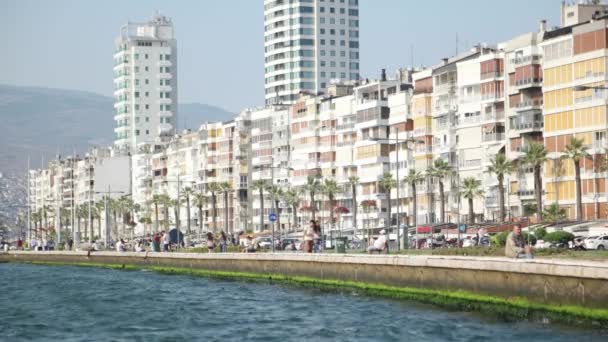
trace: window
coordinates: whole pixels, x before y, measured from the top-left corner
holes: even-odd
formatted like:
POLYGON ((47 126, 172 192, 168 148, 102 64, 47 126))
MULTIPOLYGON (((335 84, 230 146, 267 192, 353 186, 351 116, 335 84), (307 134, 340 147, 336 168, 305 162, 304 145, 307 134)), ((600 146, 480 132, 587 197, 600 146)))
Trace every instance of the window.
POLYGON ((344 8, 340 8, 340 14, 345 14, 345 9, 344 8))
POLYGON ((341 57, 345 57, 346 54, 345 51, 340 51, 340 55, 341 57))
POLYGON ((340 40, 340 46, 345 46, 345 40, 340 40))
POLYGON ((321 89, 325 89, 326 85, 326 83, 322 82, 320 85, 321 89))
POLYGON ((325 45, 325 39, 321 39, 320 41, 320 45, 325 45))
POLYGON ((321 24, 325 24, 325 18, 323 17, 322 16, 319 20, 319 21, 321 24))
POLYGON ((325 7, 321 6, 320 5, 319 11, 322 13, 326 12, 325 11, 325 7))
POLYGON ((331 35, 335 35, 335 29, 330 29, 330 33, 331 35))
POLYGON ((330 67, 336 67, 336 62, 334 61, 330 61, 330 67))
POLYGON ((335 8, 334 7, 330 7, 330 13, 335 13, 335 8))
POLYGON ((135 66, 134 71, 136 73, 140 72, 139 71, 139 66, 135 66))
POLYGON ((358 38, 359 36, 359 32, 356 30, 349 30, 349 36, 354 38, 358 38))
POLYGON ((325 34, 325 29, 323 28, 320 29, 320 34, 325 34))
POLYGON ((336 51, 334 50, 330 50, 330 56, 331 56, 335 57, 336 55, 336 51))
POLYGON ((349 41, 349 48, 359 48, 359 42, 357 41, 349 41))
POLYGON ((345 19, 340 19, 340 25, 345 25, 345 19))
POLYGON ((145 92, 145 97, 149 97, 149 92, 145 92))
POLYGON ((335 72, 331 72, 330 75, 331 78, 336 78, 336 73, 335 72))
POLYGON ((149 109, 149 105, 147 103, 145 106, 146 111, 147 110, 149 109))
POLYGON ((165 60, 170 60, 171 59, 171 55, 170 54, 166 54, 165 56, 165 60))
POLYGON ((340 63, 340 67, 343 68, 347 67, 346 66, 346 62, 342 61, 340 63))
POLYGON ((335 46, 336 42, 336 41, 332 39, 331 41, 330 39, 330 45, 335 46))
POLYGON ((139 92, 135 92, 134 94, 135 98, 139 98, 139 94, 140 96, 139 92))
POLYGON ((320 76, 324 78, 325 76, 326 78, 326 72, 322 71, 321 73, 320 71, 320 76))
POLYGON ((148 85, 149 83, 149 79, 145 79, 145 84, 148 85))
POLYGON ((148 59, 149 55, 148 57, 148 54, 145 54, 145 59, 148 59))
POLYGON ((134 59, 137 60, 139 59, 139 54, 134 54, 134 59))
POLYGON ((342 72, 341 71, 340 77, 343 79, 347 78, 346 77, 346 73, 342 72))
POLYGON ((149 122, 149 117, 145 117, 145 122, 149 122))
POLYGON ((320 61, 320 66, 323 67, 327 66, 326 65, 326 62, 323 60, 320 61))
POLYGON ((140 132, 139 130, 136 130, 135 133, 136 136, 139 136, 140 132))
POLYGON ((330 24, 335 24, 335 18, 330 18, 330 24))
POLYGON ((321 56, 325 56, 326 54, 325 50, 320 50, 320 54, 321 56))
POLYGON ((135 110, 139 110, 140 109, 140 105, 139 104, 135 104, 135 110))
POLYGON ((149 67, 147 66, 145 66, 145 71, 148 72, 149 71, 149 67))
POLYGON ((139 79, 135 79, 135 85, 138 86, 139 86, 139 79))
POLYGON ((146 135, 149 135, 149 130, 144 131, 146 132, 146 135))

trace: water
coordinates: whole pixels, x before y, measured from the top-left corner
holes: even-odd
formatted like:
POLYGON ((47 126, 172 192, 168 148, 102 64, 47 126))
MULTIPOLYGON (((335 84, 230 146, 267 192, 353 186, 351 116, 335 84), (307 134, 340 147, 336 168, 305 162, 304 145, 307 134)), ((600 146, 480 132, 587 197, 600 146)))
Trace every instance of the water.
POLYGON ((599 332, 569 329, 560 326, 525 323, 508 323, 472 314, 442 311, 436 308, 413 303, 365 297, 347 293, 328 293, 276 285, 221 281, 183 276, 171 276, 142 271, 131 272, 112 270, 63 266, 55 267, 0 263, 0 340, 13 341, 108 341, 188 341, 201 340, 224 341, 285 341, 298 340, 321 341, 481 341, 489 340, 524 341, 606 341, 608 336, 600 336, 599 332))

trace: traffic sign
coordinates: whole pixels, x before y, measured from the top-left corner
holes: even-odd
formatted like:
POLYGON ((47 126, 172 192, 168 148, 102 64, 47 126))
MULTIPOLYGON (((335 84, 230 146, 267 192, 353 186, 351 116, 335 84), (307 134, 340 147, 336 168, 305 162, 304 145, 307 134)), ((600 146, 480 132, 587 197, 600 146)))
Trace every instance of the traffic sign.
POLYGON ((274 213, 270 213, 269 215, 269 219, 271 222, 275 222, 277 219, 277 215, 274 213))
POLYGON ((459 227, 459 231, 461 232, 465 232, 466 230, 466 225, 464 224, 460 224, 459 227))

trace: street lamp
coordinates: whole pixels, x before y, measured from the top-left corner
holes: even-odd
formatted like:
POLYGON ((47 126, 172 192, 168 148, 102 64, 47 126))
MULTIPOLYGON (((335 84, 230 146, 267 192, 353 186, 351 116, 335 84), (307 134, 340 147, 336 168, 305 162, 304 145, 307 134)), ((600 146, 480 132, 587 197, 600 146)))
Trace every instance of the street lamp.
MULTIPOLYGON (((108 185, 108 190, 106 191, 96 191, 95 194, 105 194, 104 206, 105 222, 105 236, 104 241, 106 249, 107 248, 109 247, 110 233, 109 218, 109 213, 108 200, 111 194, 124 194, 124 191, 111 191, 111 187, 112 186, 108 185)), ((90 200, 89 202, 89 208, 90 206, 90 200)))
MULTIPOLYGON (((177 179, 175 180, 169 180, 165 179, 163 182, 164 184, 171 183, 176 183, 177 185, 177 212, 175 216, 176 226, 177 244, 177 248, 180 248, 181 244, 180 237, 181 228, 180 230, 180 211, 181 213, 180 207, 181 209, 180 200, 181 200, 180 195, 181 185, 184 181, 183 182, 180 178, 180 174, 178 172, 177 179)), ((185 183, 189 183, 193 184, 196 182, 192 181, 191 181, 185 183)), ((166 219, 169 223, 168 218, 164 218, 166 219)))
MULTIPOLYGON (((400 144, 404 142, 407 144, 415 140, 410 138, 402 139, 397 138, 399 137, 395 137, 381 138, 373 137, 368 140, 375 141, 394 141, 396 144, 396 168, 397 188, 396 192, 397 202, 397 250, 400 251, 400 188, 399 167, 400 169, 399 160, 399 154, 400 144)), ((403 241, 404 245, 404 249, 408 249, 409 245, 408 232, 409 227, 404 228, 404 237, 403 241)), ((406 149, 410 150, 410 147, 406 146, 406 149)), ((389 228, 391 219, 389 216, 389 228)), ((397 136, 399 133, 397 130, 397 136)), ((390 158, 389 163, 390 165, 390 158)))

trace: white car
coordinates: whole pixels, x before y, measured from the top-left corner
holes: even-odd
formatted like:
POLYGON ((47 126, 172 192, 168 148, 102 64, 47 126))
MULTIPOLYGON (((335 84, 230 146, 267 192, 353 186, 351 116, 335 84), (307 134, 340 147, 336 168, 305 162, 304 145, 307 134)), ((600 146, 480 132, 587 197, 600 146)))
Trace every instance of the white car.
POLYGON ((270 237, 257 237, 255 241, 260 247, 261 248, 265 249, 273 247, 272 246, 272 241, 270 237))
POLYGON ((584 244, 585 244, 585 248, 590 249, 604 250, 608 249, 608 235, 603 235, 599 236, 591 236, 585 239, 584 244))

